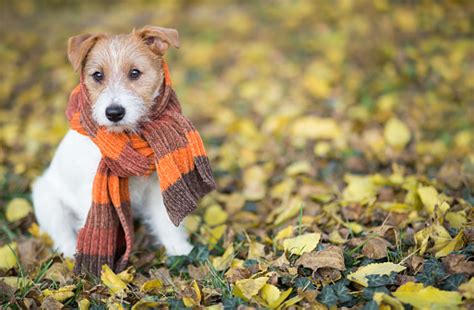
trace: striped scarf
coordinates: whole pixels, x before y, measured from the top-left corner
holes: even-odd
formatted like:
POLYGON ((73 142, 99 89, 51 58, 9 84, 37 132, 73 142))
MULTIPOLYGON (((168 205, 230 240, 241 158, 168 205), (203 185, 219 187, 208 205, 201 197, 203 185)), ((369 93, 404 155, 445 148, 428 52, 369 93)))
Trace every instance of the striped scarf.
POLYGON ((159 95, 155 100, 155 105, 148 120, 140 125, 139 134, 109 132, 94 121, 92 117, 91 102, 81 74, 81 81, 71 94, 66 112, 71 128, 91 139, 100 150, 102 156, 93 182, 92 203, 85 225, 79 232, 77 243, 75 273, 88 272, 100 276, 102 265, 107 264, 117 272, 125 268, 131 253, 134 233, 129 191, 129 176, 146 176, 156 171, 165 206, 172 222, 178 226, 185 216, 194 210, 199 199, 214 189, 215 184, 209 162, 200 137, 193 125, 182 115, 180 105, 175 93, 171 87, 171 82, 167 65, 163 60, 164 81, 159 95))

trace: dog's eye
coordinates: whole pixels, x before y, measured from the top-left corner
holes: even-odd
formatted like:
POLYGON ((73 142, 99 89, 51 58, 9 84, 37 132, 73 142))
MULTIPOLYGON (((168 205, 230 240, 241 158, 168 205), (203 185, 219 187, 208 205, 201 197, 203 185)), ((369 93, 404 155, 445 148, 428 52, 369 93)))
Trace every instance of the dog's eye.
POLYGON ((135 80, 139 78, 142 73, 142 72, 137 69, 132 69, 129 73, 129 77, 131 80, 135 80))
POLYGON ((97 71, 92 74, 93 79, 97 82, 101 82, 103 80, 104 76, 102 72, 97 71))

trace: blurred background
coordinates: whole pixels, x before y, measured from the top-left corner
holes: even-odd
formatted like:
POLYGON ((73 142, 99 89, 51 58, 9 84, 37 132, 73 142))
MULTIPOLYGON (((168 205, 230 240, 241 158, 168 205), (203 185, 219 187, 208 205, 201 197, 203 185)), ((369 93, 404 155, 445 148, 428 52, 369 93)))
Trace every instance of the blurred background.
MULTIPOLYGON (((170 51, 167 56, 175 86, 187 114, 198 123, 209 146, 216 172, 233 173, 258 161, 270 161, 283 166, 298 159, 331 157, 360 170, 383 167, 393 160, 402 161, 417 172, 435 174, 444 162, 472 160, 474 107, 473 100, 474 49, 472 35, 472 4, 468 1, 419 2, 403 1, 278 1, 272 2, 196 1, 11 1, 1 0, 0 87, 1 160, 0 185, 3 200, 12 194, 27 192, 31 180, 46 167, 56 146, 68 128, 64 115, 68 95, 79 79, 67 61, 66 42, 70 36, 87 32, 127 32, 147 24, 177 28, 181 37, 182 49, 170 51), (384 136, 384 125, 395 118, 394 126, 408 127, 411 138, 402 146, 403 152, 395 152, 384 136), (307 140, 322 140, 313 151, 307 140)), ((329 165, 327 176, 341 168, 329 165)))

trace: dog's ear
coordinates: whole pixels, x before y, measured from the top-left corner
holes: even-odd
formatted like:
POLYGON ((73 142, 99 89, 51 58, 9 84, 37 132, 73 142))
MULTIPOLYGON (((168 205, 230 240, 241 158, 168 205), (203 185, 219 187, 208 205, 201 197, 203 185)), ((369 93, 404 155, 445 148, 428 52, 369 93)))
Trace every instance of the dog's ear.
POLYGON ((68 43, 68 58, 74 69, 76 72, 80 69, 82 64, 88 53, 95 44, 97 40, 103 37, 105 35, 99 34, 94 35, 90 34, 84 34, 75 36, 69 38, 68 43))
POLYGON ((164 55, 167 50, 171 46, 178 49, 180 44, 179 39, 179 35, 177 29, 166 28, 154 26, 146 26, 136 31, 134 29, 134 34, 141 38, 150 48, 153 52, 159 55, 164 55))

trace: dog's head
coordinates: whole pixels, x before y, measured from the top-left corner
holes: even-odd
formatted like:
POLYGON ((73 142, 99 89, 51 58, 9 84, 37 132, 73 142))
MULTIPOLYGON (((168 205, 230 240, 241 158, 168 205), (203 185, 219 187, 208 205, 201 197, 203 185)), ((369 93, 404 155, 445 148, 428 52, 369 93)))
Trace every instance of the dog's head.
POLYGON ((179 48, 179 39, 178 32, 173 29, 151 26, 147 26, 129 34, 112 35, 100 34, 85 34, 71 37, 68 42, 68 57, 75 71, 81 71, 92 102, 92 111, 93 117, 97 123, 111 131, 135 130, 138 124, 146 118, 155 98, 158 94, 164 78, 162 67, 163 56, 169 47, 179 48))

